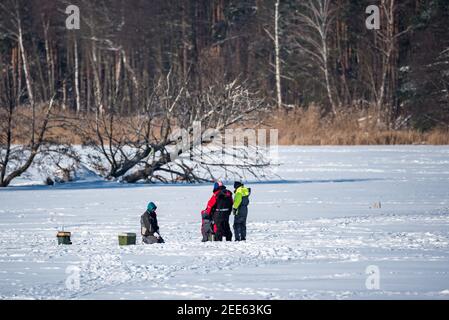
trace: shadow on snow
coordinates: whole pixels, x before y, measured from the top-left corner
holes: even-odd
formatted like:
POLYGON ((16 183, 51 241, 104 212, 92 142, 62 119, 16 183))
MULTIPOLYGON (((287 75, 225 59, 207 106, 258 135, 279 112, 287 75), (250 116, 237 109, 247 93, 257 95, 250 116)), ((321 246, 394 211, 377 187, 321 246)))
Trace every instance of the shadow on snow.
MULTIPOLYGON (((42 191, 65 190, 77 190, 100 189, 136 188, 167 187, 193 187, 212 186, 212 183, 138 183, 132 184, 109 181, 79 181, 81 182, 76 182, 57 184, 53 186, 41 185, 13 186, 5 188, 0 188, 0 192, 17 191, 42 191)), ((386 180, 379 178, 353 178, 349 179, 328 179, 292 180, 284 179, 261 181, 246 181, 245 183, 249 185, 269 185, 292 184, 316 184, 339 183, 354 183, 379 181, 386 180)), ((226 181, 225 179, 224 184, 232 187, 233 181, 226 181)))

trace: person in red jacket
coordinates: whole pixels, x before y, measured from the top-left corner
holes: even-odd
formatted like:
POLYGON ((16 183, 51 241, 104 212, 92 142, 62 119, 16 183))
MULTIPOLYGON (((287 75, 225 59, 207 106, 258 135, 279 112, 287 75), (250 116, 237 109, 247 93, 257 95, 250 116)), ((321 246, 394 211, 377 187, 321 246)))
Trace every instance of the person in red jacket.
MULTIPOLYGON (((204 227, 206 220, 213 221, 213 231, 215 235, 214 240, 217 241, 222 241, 223 237, 225 237, 227 241, 232 241, 232 234, 231 229, 229 223, 229 218, 232 211, 233 201, 232 196, 232 192, 226 189, 222 182, 215 182, 213 190, 213 195, 209 200, 206 209, 202 212, 203 224, 204 227)), ((207 234, 205 238, 205 232, 203 232, 203 241, 207 241, 207 234)), ((203 227, 202 230, 207 231, 203 227)))

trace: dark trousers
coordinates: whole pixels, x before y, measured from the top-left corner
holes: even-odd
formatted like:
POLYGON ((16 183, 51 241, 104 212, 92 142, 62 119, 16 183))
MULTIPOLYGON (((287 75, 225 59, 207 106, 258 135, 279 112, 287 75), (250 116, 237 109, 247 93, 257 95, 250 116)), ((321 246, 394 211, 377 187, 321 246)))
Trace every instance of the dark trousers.
POLYGON ((227 242, 232 240, 232 234, 230 226, 229 221, 230 214, 221 212, 216 212, 214 215, 215 231, 215 235, 214 240, 217 241, 222 241, 224 236, 225 237, 227 242))
POLYGON ((239 241, 246 240, 246 224, 248 212, 248 210, 246 206, 241 206, 238 211, 238 213, 234 218, 234 232, 236 241, 239 241))
POLYGON ((230 214, 226 214, 226 215, 224 218, 223 224, 224 236, 226 239, 226 241, 232 241, 232 233, 229 221, 230 217, 230 214))

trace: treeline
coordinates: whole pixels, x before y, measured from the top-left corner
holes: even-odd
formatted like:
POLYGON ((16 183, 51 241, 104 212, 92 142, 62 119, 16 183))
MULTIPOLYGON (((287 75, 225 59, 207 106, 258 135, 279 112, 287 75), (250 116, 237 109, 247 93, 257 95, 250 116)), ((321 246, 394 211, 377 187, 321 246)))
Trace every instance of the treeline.
MULTIPOLYGON (((107 178, 129 181, 151 180, 161 171, 172 174, 172 180, 199 181, 210 179, 196 176, 194 166, 183 164, 168 168, 174 161, 168 149, 176 144, 174 127, 191 128, 193 122, 201 121, 203 129, 255 126, 275 109, 299 115, 310 106, 318 107, 320 117, 337 122, 348 114, 362 115, 362 125, 373 125, 380 130, 416 129, 424 131, 437 127, 448 129, 449 120, 449 2, 445 0, 238 0, 72 0, 0 0, 0 186, 5 186, 28 170, 40 152, 66 153, 67 135, 75 135, 82 144, 91 146, 97 153, 91 155, 92 162, 108 164, 98 169, 107 178), (379 10, 379 30, 370 30, 366 25, 366 8, 375 4, 379 10), (76 5, 80 11, 80 29, 68 29, 66 7, 76 5)), ((250 162, 236 170, 255 168, 250 162)), ((198 141, 186 148, 193 149, 198 141)))
POLYGON ((95 109, 95 99, 104 108, 112 108, 125 115, 142 109, 140 94, 150 94, 159 78, 169 75, 187 85, 192 92, 205 90, 208 86, 227 83, 239 78, 274 104, 278 103, 276 90, 280 88, 281 103, 285 107, 319 104, 334 114, 351 107, 377 108, 380 121, 391 127, 412 115, 410 124, 421 129, 443 124, 447 126, 449 119, 448 77, 449 71, 449 2, 444 0, 364 0, 360 1, 338 0, 241 0, 237 1, 223 0, 200 1, 192 0, 128 0, 73 1, 59 0, 2 0, 0 8, 0 67, 3 86, 1 96, 5 96, 5 82, 12 86, 18 104, 37 103, 55 97, 58 107, 79 112, 89 112, 95 109), (65 26, 65 9, 70 3, 79 6, 81 15, 81 30, 68 30, 65 26), (368 30, 365 25, 367 5, 379 5, 381 30, 368 30), (275 34, 278 38, 280 65, 276 68, 275 34), (275 30, 276 3, 278 3, 278 30, 275 30), (276 70, 280 76, 280 87, 276 83, 276 70))

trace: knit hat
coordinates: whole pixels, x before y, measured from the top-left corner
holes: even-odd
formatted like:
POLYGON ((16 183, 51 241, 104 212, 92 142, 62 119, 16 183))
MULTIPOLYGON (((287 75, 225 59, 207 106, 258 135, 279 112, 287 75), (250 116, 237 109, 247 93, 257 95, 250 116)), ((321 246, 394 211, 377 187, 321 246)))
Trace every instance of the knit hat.
POLYGON ((214 183, 213 192, 215 192, 220 189, 220 188, 224 186, 222 182, 220 181, 218 181, 214 183))
POLYGON ((240 186, 244 186, 243 185, 241 182, 237 181, 235 181, 234 184, 234 189, 236 189, 240 187, 240 186))
POLYGON ((147 206, 147 210, 150 212, 152 212, 156 210, 157 208, 157 207, 153 202, 149 202, 147 206))

